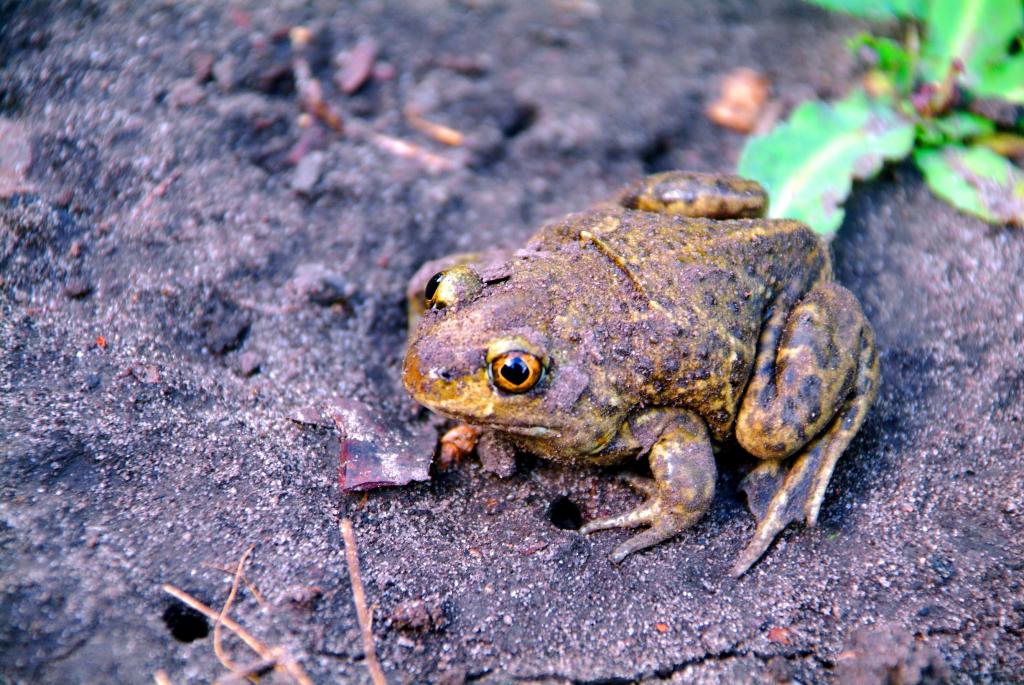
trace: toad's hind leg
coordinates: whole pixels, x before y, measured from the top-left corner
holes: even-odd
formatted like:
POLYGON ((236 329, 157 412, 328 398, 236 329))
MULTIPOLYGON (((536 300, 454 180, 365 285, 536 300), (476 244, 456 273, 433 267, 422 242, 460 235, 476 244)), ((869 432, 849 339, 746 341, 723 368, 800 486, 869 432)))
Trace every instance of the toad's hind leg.
POLYGON ((730 175, 708 174, 678 171, 670 171, 649 176, 623 189, 618 196, 618 204, 628 209, 656 212, 689 217, 702 217, 720 219, 757 218, 765 215, 768 201, 766 192, 757 182, 730 175))
POLYGON ((733 566, 733 575, 740 576, 766 551, 774 539, 789 523, 803 519, 809 527, 815 525, 824 494, 838 459, 858 430, 876 394, 879 371, 873 333, 854 296, 836 283, 818 284, 786 317, 781 330, 773 331, 769 322, 760 341, 754 376, 743 399, 737 423, 737 438, 744 449, 765 460, 743 480, 749 507, 759 521, 754 536, 733 566), (797 453, 787 469, 785 459, 797 453))

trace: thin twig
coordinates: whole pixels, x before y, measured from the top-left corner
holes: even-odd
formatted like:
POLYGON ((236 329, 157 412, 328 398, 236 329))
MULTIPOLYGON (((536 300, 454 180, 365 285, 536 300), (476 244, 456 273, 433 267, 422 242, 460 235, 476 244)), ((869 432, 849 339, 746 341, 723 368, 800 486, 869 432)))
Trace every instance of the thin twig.
POLYGON ((214 682, 218 685, 227 685, 235 683, 239 683, 253 676, 258 676, 274 668, 277 664, 277 660, 270 660, 262 659, 247 665, 242 666, 214 682))
POLYGON ((397 156, 415 161, 423 166, 431 173, 439 173, 454 170, 458 165, 453 161, 447 158, 429 151, 408 141, 383 134, 370 132, 369 139, 378 147, 397 156))
POLYGON ((213 646, 216 655, 224 667, 231 671, 239 671, 239 666, 224 652, 221 640, 221 627, 224 619, 227 615, 235 599, 245 563, 256 546, 251 544, 238 561, 234 574, 231 590, 214 624, 214 633, 213 646))
MULTIPOLYGON (((295 680, 302 685, 314 685, 299 664, 286 656, 280 647, 271 648, 260 641, 230 617, 224 616, 221 623, 241 639, 263 659, 274 661, 276 665, 282 668, 295 680)), ((216 620, 220 614, 189 594, 170 584, 165 584, 161 587, 165 592, 212 620, 216 620)))
MULTIPOLYGON (((246 586, 248 590, 252 593, 253 597, 261 607, 267 607, 267 601, 252 581, 251 582, 244 573, 241 576, 241 580, 246 586)), ((234 570, 225 566, 210 562, 203 562, 203 566, 226 573, 231 576, 235 574, 234 570)))
POLYGON ((343 518, 341 522, 341 530, 345 546, 346 559, 352 587, 352 592, 362 636, 364 651, 364 660, 374 685, 387 685, 387 681, 377 659, 372 629, 372 615, 366 604, 365 594, 360 574, 358 556, 355 537, 351 521, 347 518, 343 518))
POLYGON ((463 133, 455 129, 429 120, 423 117, 416 108, 409 106, 403 110, 406 120, 410 126, 438 142, 453 147, 460 147, 464 141, 463 133))
MULTIPOLYGON (((232 619, 225 616, 222 620, 223 625, 236 634, 254 651, 263 658, 268 658, 272 656, 270 648, 257 639, 244 628, 232 619)), ((187 593, 169 584, 163 584, 162 589, 187 605, 203 614, 211 620, 217 620, 219 613, 187 593)))

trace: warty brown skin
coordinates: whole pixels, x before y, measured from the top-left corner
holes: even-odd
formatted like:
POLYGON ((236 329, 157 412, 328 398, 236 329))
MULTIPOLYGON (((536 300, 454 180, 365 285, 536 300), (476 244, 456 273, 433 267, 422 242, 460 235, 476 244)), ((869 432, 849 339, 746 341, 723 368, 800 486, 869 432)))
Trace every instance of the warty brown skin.
MULTIPOLYGON (((649 528, 616 548, 615 560, 678 534, 699 519, 711 503, 716 473, 711 444, 736 437, 742 447, 763 461, 743 482, 758 530, 732 570, 737 576, 747 571, 791 520, 814 524, 834 464, 859 427, 877 390, 878 369, 871 329, 853 295, 834 282, 827 247, 800 222, 759 218, 713 219, 698 215, 754 217, 765 212, 765 194, 756 183, 733 177, 671 172, 647 178, 622 192, 617 200, 543 226, 521 251, 458 256, 445 260, 430 302, 410 340, 404 368, 404 384, 416 400, 441 414, 499 432, 522 448, 559 462, 607 464, 647 454, 654 478, 629 480, 649 499, 632 513, 588 523, 581 531, 645 524, 649 528), (540 370, 522 393, 503 390, 499 368, 510 355, 528 360, 540 370)), ((422 270, 413 283, 420 289, 431 275, 422 270)))

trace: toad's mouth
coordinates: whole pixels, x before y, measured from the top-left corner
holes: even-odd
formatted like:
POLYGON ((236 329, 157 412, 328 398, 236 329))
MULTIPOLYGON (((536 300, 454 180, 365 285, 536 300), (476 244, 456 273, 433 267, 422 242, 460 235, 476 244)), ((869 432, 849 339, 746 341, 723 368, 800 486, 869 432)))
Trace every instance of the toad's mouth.
POLYGON ((496 431, 534 438, 548 438, 555 439, 560 438, 562 434, 556 426, 531 423, 521 423, 486 421, 472 415, 431 407, 430 409, 449 418, 472 425, 496 431))
POLYGON ((538 438, 557 438, 562 435, 553 428, 548 426, 534 425, 525 425, 478 422, 477 425, 497 431, 538 438))

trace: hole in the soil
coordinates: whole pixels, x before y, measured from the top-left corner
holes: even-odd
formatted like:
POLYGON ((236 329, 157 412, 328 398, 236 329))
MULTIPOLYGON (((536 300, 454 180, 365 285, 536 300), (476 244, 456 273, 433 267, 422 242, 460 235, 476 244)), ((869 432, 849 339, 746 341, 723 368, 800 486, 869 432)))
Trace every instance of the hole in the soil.
POLYGON ((582 515, 577 505, 568 497, 563 495, 555 499, 549 506, 548 515, 553 525, 562 530, 578 530, 582 524, 582 515))
POLYGON ((162 616, 164 622, 173 637, 180 642, 189 643, 208 636, 210 629, 209 622, 203 614, 179 602, 168 605, 162 616))
POLYGON ((21 99, 19 91, 12 85, 8 85, 4 87, 0 87, 0 112, 17 114, 21 106, 21 99))
POLYGON ((538 109, 535 105, 528 103, 519 103, 513 109, 510 114, 501 125, 503 135, 507 138, 514 138, 527 130, 536 122, 538 114, 538 109))

